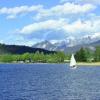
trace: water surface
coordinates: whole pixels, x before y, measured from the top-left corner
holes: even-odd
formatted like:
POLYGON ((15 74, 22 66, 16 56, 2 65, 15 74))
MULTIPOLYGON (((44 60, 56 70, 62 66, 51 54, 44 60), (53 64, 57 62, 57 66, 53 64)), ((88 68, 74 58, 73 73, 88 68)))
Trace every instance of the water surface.
POLYGON ((66 64, 0 64, 0 100, 100 100, 100 67, 90 67, 92 66, 87 67, 82 66, 78 68, 75 70, 70 69, 68 65, 66 64))

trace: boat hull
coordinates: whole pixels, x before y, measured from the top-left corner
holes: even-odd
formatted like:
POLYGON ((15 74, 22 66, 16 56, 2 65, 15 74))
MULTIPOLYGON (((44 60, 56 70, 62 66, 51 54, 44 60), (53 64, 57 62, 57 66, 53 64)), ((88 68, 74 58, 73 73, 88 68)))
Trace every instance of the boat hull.
POLYGON ((78 67, 76 66, 70 66, 71 69, 76 69, 78 67))

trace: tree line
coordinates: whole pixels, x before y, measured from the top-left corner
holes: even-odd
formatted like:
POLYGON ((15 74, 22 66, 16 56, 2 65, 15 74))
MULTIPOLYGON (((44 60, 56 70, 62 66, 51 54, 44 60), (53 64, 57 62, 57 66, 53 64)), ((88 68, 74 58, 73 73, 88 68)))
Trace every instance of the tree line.
MULTIPOLYGON (((18 63, 18 62, 21 63, 62 63, 66 61, 69 61, 71 56, 71 54, 66 54, 63 52, 58 52, 51 54, 45 54, 42 52, 37 51, 36 53, 32 53, 16 54, 6 54, 0 55, 0 62, 9 63, 15 63, 13 62, 18 63)), ((80 50, 75 53, 75 57, 77 62, 99 62, 100 60, 100 46, 97 46, 95 50, 96 51, 92 51, 89 49, 85 48, 81 48, 80 50)))
POLYGON ((86 48, 82 48, 78 51, 76 52, 75 57, 77 61, 82 62, 99 62, 100 60, 100 46, 95 47, 95 50, 94 51, 86 48))
POLYGON ((66 56, 63 52, 59 52, 52 54, 44 54, 42 51, 41 53, 37 51, 36 53, 30 53, 18 54, 20 55, 16 54, 12 54, 0 55, 0 62, 10 63, 13 62, 17 63, 17 62, 22 63, 26 62, 24 63, 39 63, 37 62, 41 63, 39 62, 44 63, 59 63, 64 62, 64 59, 69 57, 67 56, 66 58, 66 56))

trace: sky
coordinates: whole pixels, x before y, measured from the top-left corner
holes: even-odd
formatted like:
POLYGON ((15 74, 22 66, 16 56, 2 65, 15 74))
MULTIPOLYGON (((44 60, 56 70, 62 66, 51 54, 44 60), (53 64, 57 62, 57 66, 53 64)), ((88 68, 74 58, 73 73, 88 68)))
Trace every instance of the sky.
POLYGON ((22 45, 26 45, 31 46, 36 43, 45 40, 54 41, 56 42, 62 40, 64 40, 70 38, 77 38, 89 36, 93 37, 100 37, 100 0, 0 0, 0 43, 11 44, 22 45))

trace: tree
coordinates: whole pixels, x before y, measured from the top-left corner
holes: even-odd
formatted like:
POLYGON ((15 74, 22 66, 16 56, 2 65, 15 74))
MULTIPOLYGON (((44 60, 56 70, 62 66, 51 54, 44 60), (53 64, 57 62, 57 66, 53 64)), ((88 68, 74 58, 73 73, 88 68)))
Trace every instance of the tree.
POLYGON ((65 55, 64 52, 57 52, 57 59, 59 63, 62 62, 64 62, 65 55))
POLYGON ((94 54, 95 58, 94 56, 95 60, 96 61, 100 61, 100 46, 97 46, 94 54))
POLYGON ((5 63, 9 62, 12 62, 13 60, 13 59, 12 55, 4 55, 0 56, 0 62, 7 62, 5 63))
POLYGON ((32 57, 33 62, 46 62, 46 60, 45 56, 43 52, 39 53, 38 50, 32 57))
POLYGON ((86 62, 87 61, 87 57, 86 50, 83 48, 81 48, 77 53, 76 51, 75 57, 77 61, 86 62))
POLYGON ((30 57, 30 53, 24 53, 21 58, 22 58, 23 61, 32 59, 30 57))

